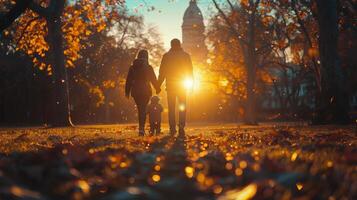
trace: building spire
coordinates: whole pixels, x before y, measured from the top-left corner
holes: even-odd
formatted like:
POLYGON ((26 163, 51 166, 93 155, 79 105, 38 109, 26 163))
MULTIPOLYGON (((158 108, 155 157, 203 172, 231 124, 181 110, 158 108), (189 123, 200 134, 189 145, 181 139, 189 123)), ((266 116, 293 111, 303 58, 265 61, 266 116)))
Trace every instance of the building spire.
POLYGON ((197 4, 197 0, 190 0, 189 5, 184 14, 182 28, 182 39, 183 43, 182 46, 184 50, 191 54, 192 61, 195 63, 200 63, 205 62, 207 54, 207 48, 205 44, 205 34, 204 36, 205 28, 204 21, 202 13, 197 4))

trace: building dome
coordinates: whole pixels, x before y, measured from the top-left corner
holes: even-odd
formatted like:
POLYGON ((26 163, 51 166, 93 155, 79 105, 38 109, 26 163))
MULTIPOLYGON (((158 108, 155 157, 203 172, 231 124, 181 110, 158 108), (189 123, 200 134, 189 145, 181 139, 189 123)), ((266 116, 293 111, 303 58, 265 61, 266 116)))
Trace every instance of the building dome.
POLYGON ((202 13, 198 6, 197 5, 196 0, 190 0, 190 4, 188 8, 186 10, 184 14, 183 21, 184 21, 183 26, 191 26, 195 24, 196 25, 203 25, 203 18, 202 13))
POLYGON ((182 41, 183 41, 182 45, 185 51, 187 51, 191 56, 193 63, 201 63, 206 60, 207 52, 207 48, 205 44, 205 28, 203 16, 201 11, 197 5, 196 0, 190 0, 190 3, 184 14, 182 28, 182 41))

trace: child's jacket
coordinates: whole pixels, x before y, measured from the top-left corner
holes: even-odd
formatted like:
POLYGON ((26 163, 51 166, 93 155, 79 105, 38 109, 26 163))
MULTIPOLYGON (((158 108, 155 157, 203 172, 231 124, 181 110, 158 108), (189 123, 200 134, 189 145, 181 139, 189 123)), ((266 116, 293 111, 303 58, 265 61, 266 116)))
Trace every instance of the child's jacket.
POLYGON ((150 123, 161 122, 161 113, 163 112, 163 108, 161 104, 154 104, 150 103, 147 107, 147 112, 149 115, 149 119, 150 123))

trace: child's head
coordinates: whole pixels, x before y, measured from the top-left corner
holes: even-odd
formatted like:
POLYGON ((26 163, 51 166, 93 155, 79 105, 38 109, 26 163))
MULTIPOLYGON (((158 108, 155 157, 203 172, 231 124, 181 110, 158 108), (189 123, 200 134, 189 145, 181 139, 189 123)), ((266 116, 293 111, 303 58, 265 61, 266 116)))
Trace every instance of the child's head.
POLYGON ((157 96, 152 96, 151 99, 151 103, 154 104, 158 104, 160 100, 161 99, 157 96))

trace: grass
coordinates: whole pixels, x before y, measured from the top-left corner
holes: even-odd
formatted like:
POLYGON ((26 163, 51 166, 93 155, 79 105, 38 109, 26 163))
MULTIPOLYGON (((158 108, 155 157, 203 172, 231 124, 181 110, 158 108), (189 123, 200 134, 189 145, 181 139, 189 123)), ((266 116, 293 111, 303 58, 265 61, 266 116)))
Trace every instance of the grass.
POLYGON ((9 199, 221 199, 355 199, 357 192, 357 131, 356 127, 320 126, 310 126, 287 124, 264 124, 260 126, 240 126, 229 124, 225 125, 197 125, 188 127, 185 136, 171 137, 164 133, 158 136, 138 137, 135 125, 82 126, 71 128, 45 129, 39 128, 0 129, 0 198, 9 199))

